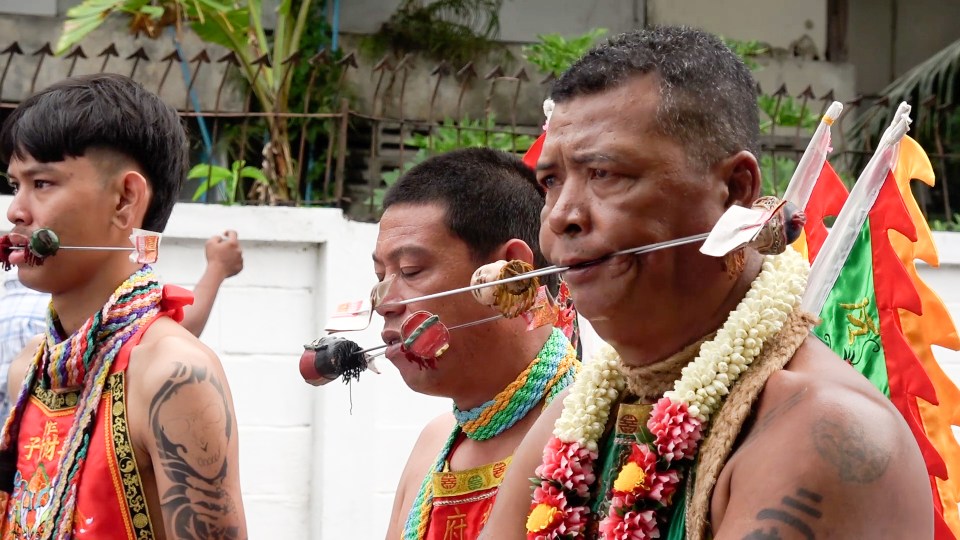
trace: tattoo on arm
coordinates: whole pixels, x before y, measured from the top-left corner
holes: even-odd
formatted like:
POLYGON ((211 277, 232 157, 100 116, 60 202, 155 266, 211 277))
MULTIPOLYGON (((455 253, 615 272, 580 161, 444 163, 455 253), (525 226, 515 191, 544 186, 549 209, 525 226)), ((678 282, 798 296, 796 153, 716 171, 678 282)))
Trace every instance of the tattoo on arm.
POLYGON ((236 516, 237 509, 228 491, 223 487, 228 468, 227 450, 233 435, 233 418, 223 386, 215 374, 203 367, 190 366, 176 361, 174 374, 164 383, 150 404, 149 418, 158 446, 159 464, 172 486, 160 495, 160 502, 169 526, 168 535, 179 539, 239 539, 240 531, 233 520, 236 516), (185 410, 182 406, 183 402, 194 403, 193 407, 185 410), (177 398, 181 406, 170 405, 173 397, 177 398))
POLYGON ((878 479, 887 471, 892 451, 868 437, 862 425, 852 420, 845 425, 832 420, 822 420, 813 425, 813 440, 818 453, 827 461, 837 468, 842 481, 851 483, 868 484, 878 479))
POLYGON ((757 521, 771 521, 780 523, 773 523, 768 527, 761 527, 747 534, 742 540, 779 540, 783 537, 780 534, 782 525, 788 527, 800 534, 807 540, 814 540, 816 536, 809 522, 822 518, 822 512, 816 508, 822 502, 823 496, 799 487, 793 496, 785 496, 781 499, 781 503, 778 507, 761 509, 756 516, 757 521))

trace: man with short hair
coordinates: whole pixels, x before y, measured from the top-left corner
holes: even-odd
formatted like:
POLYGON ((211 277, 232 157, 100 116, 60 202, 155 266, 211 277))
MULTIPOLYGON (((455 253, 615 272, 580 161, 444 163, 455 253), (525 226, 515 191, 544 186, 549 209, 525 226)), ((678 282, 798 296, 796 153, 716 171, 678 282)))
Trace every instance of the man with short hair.
POLYGON ((749 248, 721 260, 700 254, 698 245, 603 259, 612 252, 708 232, 731 205, 750 206, 759 195, 758 124, 754 81, 741 60, 713 35, 685 27, 662 27, 625 33, 590 51, 557 80, 551 95, 556 104, 537 165, 538 182, 547 190, 540 237, 546 258, 560 266, 602 260, 564 273, 578 309, 610 347, 589 362, 563 402, 556 401, 541 416, 519 448, 483 537, 492 539, 559 538, 771 539, 776 538, 932 538, 934 513, 925 465, 915 441, 899 412, 869 381, 808 333, 815 319, 799 309, 809 267, 796 251, 764 256, 749 248), (530 477, 538 483, 531 502, 530 477))
MULTIPOLYGON (((464 294, 398 306, 395 302, 468 285, 476 267, 495 261, 518 259, 540 267, 543 263, 537 236, 543 197, 534 182, 533 172, 514 156, 495 150, 476 148, 456 151, 428 159, 408 172, 387 192, 373 261, 379 280, 391 283, 377 310, 385 319, 383 334, 388 356, 412 391, 451 398, 454 412, 443 415, 427 425, 416 443, 399 482, 387 538, 427 539, 476 538, 485 522, 513 452, 546 404, 573 379, 579 364, 576 351, 561 330, 547 326, 529 330, 523 318, 503 319, 467 328, 450 330, 450 348, 438 359, 436 369, 425 369, 407 360, 401 347, 400 326, 413 313, 423 309, 439 316, 443 324, 453 326, 489 318, 497 312, 464 294)), ((547 282, 556 288, 555 277, 547 282)))
POLYGON ((32 233, 44 227, 56 232, 64 246, 129 246, 133 229, 164 230, 188 167, 186 133, 175 110, 139 84, 121 75, 102 74, 66 79, 25 100, 10 114, 0 131, 0 158, 8 164, 7 175, 15 194, 7 212, 16 249, 9 256, 25 286, 51 294, 51 325, 42 337, 32 342, 10 367, 9 393, 19 396, 0 436, 0 490, 9 495, 2 536, 18 538, 247 538, 239 481, 237 425, 229 388, 218 357, 179 323, 191 295, 182 289, 162 286, 150 266, 135 261, 127 251, 61 250, 38 265, 28 263, 22 248, 32 233))

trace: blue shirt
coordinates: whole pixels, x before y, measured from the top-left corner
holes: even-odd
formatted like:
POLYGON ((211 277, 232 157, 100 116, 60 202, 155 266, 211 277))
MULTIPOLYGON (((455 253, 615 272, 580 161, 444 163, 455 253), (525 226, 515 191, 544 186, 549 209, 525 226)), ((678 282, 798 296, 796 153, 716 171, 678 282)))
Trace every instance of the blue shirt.
POLYGON ((49 294, 38 292, 27 288, 18 281, 16 269, 3 273, 0 289, 0 423, 4 422, 10 410, 10 401, 18 396, 7 396, 9 366, 20 353, 31 338, 45 332, 48 308, 50 300, 49 294))

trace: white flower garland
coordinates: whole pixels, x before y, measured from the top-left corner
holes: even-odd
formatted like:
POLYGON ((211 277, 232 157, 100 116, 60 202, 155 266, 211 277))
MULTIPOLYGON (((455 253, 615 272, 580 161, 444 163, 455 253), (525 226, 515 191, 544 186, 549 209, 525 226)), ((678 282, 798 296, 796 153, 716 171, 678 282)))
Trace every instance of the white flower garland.
MULTIPOLYGON (((782 255, 766 255, 760 273, 745 296, 713 339, 703 344, 697 357, 683 369, 672 390, 664 395, 673 401, 686 404, 690 413, 705 425, 721 404, 729 389, 760 353, 764 343, 780 331, 787 318, 801 300, 810 268, 807 262, 795 249, 789 247, 782 255)), ((564 401, 564 409, 555 424, 554 435, 564 442, 577 442, 595 453, 598 449, 598 441, 605 429, 612 406, 625 387, 625 379, 617 367, 619 356, 612 347, 605 345, 592 361, 584 363, 581 372, 564 401)))
POLYGON ((618 368, 618 355, 611 346, 605 344, 592 361, 583 363, 581 372, 572 385, 570 393, 564 398, 562 415, 556 421, 553 434, 564 442, 576 442, 593 452, 598 452, 597 442, 604 431, 611 408, 627 383, 618 368))

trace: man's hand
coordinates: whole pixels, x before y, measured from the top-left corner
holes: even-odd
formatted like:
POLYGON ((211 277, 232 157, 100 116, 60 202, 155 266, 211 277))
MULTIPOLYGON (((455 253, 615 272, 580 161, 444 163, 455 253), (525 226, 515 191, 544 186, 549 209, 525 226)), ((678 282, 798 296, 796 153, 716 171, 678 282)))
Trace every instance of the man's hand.
POLYGON ((207 272, 214 273, 224 279, 237 275, 243 268, 243 255, 236 231, 228 230, 223 234, 211 237, 205 244, 205 252, 207 263, 207 272))

